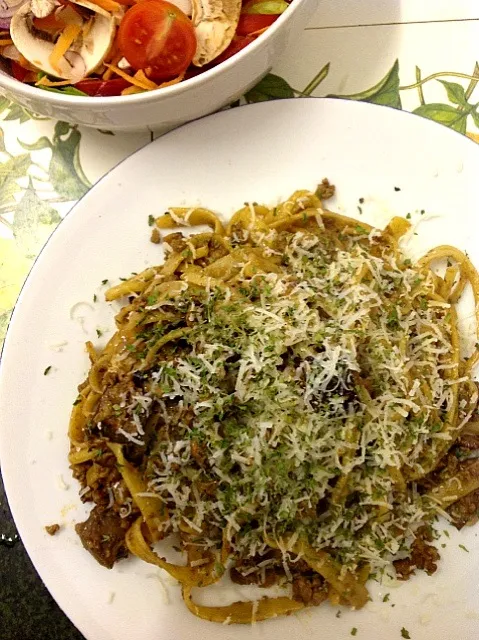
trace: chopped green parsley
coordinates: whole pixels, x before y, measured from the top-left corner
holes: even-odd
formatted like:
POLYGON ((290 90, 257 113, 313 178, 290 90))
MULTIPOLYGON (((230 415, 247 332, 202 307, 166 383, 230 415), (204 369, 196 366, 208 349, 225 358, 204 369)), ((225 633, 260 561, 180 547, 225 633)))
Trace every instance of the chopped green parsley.
MULTIPOLYGON (((339 249, 325 236, 304 232, 289 235, 281 251, 281 273, 262 273, 260 267, 251 268, 249 277, 238 274, 234 294, 220 287, 203 294, 190 287, 175 298, 176 322, 168 328, 154 326, 140 330, 134 344, 125 344, 125 351, 141 363, 154 344, 170 332, 180 331, 153 368, 145 401, 155 399, 191 410, 192 420, 177 423, 175 438, 159 438, 154 450, 164 463, 147 469, 150 480, 148 490, 158 493, 169 509, 168 531, 178 531, 187 509, 199 529, 207 522, 224 532, 234 554, 262 554, 268 549, 265 536, 306 538, 315 549, 327 548, 336 560, 354 569, 368 562, 374 571, 384 566, 384 559, 408 550, 414 531, 412 524, 432 522, 438 513, 433 502, 408 487, 407 499, 395 499, 394 480, 384 469, 409 465, 412 469, 441 442, 430 437, 439 432, 441 423, 423 410, 421 391, 413 380, 420 377, 431 388, 431 405, 443 397, 443 378, 437 374, 438 352, 447 360, 448 346, 437 343, 433 330, 417 333, 416 326, 448 325, 444 310, 428 302, 433 275, 419 274, 408 258, 401 263, 385 249, 380 257, 371 253, 367 229, 359 225, 343 235, 339 249), (348 492, 358 498, 330 505, 337 480, 348 473, 348 492), (193 487, 197 481, 215 487, 214 493, 201 493, 200 508, 193 487), (323 501, 330 506, 319 521, 306 515, 323 501), (421 290, 407 307, 395 301, 408 296, 413 287, 421 290), (378 505, 393 513, 395 518, 377 520, 378 505), (416 371, 413 379, 404 374, 415 362, 416 371), (363 375, 369 379, 366 387, 361 381, 363 375)), ((116 405, 114 411, 145 421, 148 416, 116 405)), ((149 291, 142 300, 146 308, 157 304, 158 294, 149 291)))
MULTIPOLYGON (((231 285, 187 285, 183 276, 175 293, 165 300, 164 279, 155 277, 133 301, 122 322, 130 322, 134 332, 125 335, 112 360, 115 374, 127 363, 134 385, 119 384, 111 401, 111 419, 123 425, 121 437, 149 451, 141 467, 149 491, 156 494, 169 513, 162 526, 165 535, 189 528, 218 558, 225 541, 234 557, 260 559, 271 550, 270 539, 279 544, 285 568, 296 546, 306 544, 319 552, 326 549, 335 561, 354 572, 370 566, 372 575, 380 576, 392 557, 407 556, 418 527, 434 523, 440 508, 410 481, 398 492, 398 477, 390 470, 405 470, 412 478, 443 445, 441 430, 455 399, 450 378, 445 374, 452 360, 450 345, 452 316, 430 296, 435 287, 434 274, 415 268, 409 259, 404 260, 386 234, 380 236, 355 223, 334 234, 308 227, 289 233, 262 230, 232 237, 231 285), (424 384, 428 390, 428 403, 424 402, 424 384)), ((458 421, 468 420, 468 402, 456 408, 458 421)), ((225 568, 218 562, 214 569, 219 576, 225 568)))

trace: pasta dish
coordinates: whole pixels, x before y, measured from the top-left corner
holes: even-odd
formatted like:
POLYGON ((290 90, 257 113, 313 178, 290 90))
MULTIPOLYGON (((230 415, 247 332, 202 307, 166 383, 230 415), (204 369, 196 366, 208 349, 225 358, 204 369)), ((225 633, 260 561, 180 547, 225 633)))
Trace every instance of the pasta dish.
POLYGON ((226 225, 207 208, 174 208, 153 220, 152 240, 165 246, 165 264, 151 267, 108 289, 105 299, 124 301, 116 319, 117 331, 100 352, 87 343, 92 366, 74 404, 69 428, 70 464, 81 485, 81 500, 94 503, 88 520, 75 526, 84 546, 107 568, 130 553, 164 570, 181 583, 185 604, 194 615, 215 622, 248 623, 294 612, 327 601, 359 609, 368 601, 367 581, 394 566, 398 579, 407 579, 417 570, 434 573, 438 560, 436 520, 443 515, 459 528, 476 521, 479 504, 479 423, 473 421, 479 394, 471 376, 479 352, 463 353, 456 306, 466 288, 472 289, 478 312, 479 276, 467 256, 454 247, 439 246, 414 263, 401 252, 401 240, 411 227, 408 220, 396 217, 382 230, 327 210, 324 202, 335 190, 325 179, 316 192, 298 191, 274 208, 247 202, 226 225), (230 578, 234 583, 283 588, 283 595, 236 602, 226 606, 205 606, 195 601, 196 589, 230 578), (166 559, 158 542, 171 537, 185 558, 179 565, 166 559), (194 233, 174 231, 174 227, 196 227, 200 224, 210 229, 194 233))

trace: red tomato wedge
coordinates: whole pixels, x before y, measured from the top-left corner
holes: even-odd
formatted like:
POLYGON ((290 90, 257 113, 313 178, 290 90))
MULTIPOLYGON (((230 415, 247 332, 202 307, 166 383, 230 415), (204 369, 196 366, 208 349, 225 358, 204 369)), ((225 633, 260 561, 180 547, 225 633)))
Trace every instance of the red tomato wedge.
POLYGON ((130 83, 122 78, 117 78, 109 80, 92 79, 81 80, 73 86, 79 90, 93 97, 104 97, 119 96, 123 90, 131 86, 130 83))
POLYGON ((23 82, 28 74, 29 74, 29 70, 21 66, 20 64, 13 60, 11 60, 11 69, 13 77, 17 80, 21 82, 23 82))
POLYGON ((235 37, 231 43, 223 53, 212 61, 211 66, 215 66, 221 63, 230 58, 237 53, 250 44, 255 41, 255 37, 248 37, 241 36, 239 37, 235 37))
POLYGON ((121 21, 118 32, 118 45, 122 54, 133 68, 137 70, 143 69, 147 76, 155 80, 167 80, 175 77, 185 71, 191 62, 196 51, 197 42, 193 25, 187 16, 176 6, 164 0, 143 0, 128 10, 121 21))
POLYGON ((236 33, 240 36, 247 36, 270 26, 276 21, 279 15, 255 14, 241 14, 236 33))

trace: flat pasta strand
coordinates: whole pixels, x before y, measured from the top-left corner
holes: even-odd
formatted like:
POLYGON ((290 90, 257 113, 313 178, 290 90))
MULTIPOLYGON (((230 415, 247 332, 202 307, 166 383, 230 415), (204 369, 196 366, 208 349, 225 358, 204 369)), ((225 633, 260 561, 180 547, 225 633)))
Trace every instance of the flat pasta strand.
POLYGON ((287 597, 265 598, 256 601, 242 602, 235 602, 230 605, 224 606, 206 606, 195 604, 192 599, 191 594, 191 587, 184 586, 182 590, 183 598, 187 607, 191 613, 198 617, 212 622, 232 624, 249 624, 280 616, 287 615, 297 612, 304 608, 304 604, 287 597))
MULTIPOLYGON (((190 349, 199 363, 204 356, 201 348, 217 349, 215 342, 206 344, 199 330, 198 307, 208 307, 209 321, 226 325, 239 300, 251 312, 255 303, 274 288, 285 271, 284 248, 291 238, 306 237, 325 244, 331 257, 342 251, 352 258, 347 282, 378 298, 378 309, 386 305, 389 311, 376 347, 406 361, 415 345, 429 342, 437 352, 438 373, 445 390, 441 406, 434 406, 435 390, 425 374, 431 362, 419 360, 403 371, 404 394, 389 407, 387 418, 398 433, 404 432, 413 419, 422 424, 426 442, 412 462, 405 462, 412 445, 406 440, 401 445, 401 462, 387 461, 381 469, 390 485, 391 502, 406 500, 413 487, 436 474, 432 489, 421 490, 424 501, 444 510, 479 489, 479 461, 460 463, 453 474, 436 470, 462 435, 479 436, 479 425, 472 420, 479 396, 470 375, 479 361, 479 350, 462 360, 456 306, 468 285, 474 293, 476 324, 479 324, 479 275, 467 255, 445 244, 430 251, 414 266, 399 250, 400 241, 411 228, 409 221, 394 216, 382 232, 361 221, 326 210, 322 201, 335 190, 325 181, 315 193, 300 189, 274 207, 248 202, 234 213, 225 227, 217 213, 202 207, 173 207, 154 221, 158 231, 204 224, 212 230, 182 238, 178 232, 167 237, 168 253, 163 265, 148 268, 106 290, 106 301, 129 298, 116 316, 117 331, 100 353, 89 342, 86 346, 92 365, 70 415, 69 433, 70 445, 69 462, 86 484, 97 485, 106 477, 102 459, 116 460, 117 468, 135 509, 125 539, 128 551, 140 559, 167 572, 182 585, 183 600, 192 615, 217 623, 246 624, 297 612, 310 604, 290 597, 264 598, 222 606, 205 606, 194 603, 192 589, 218 583, 226 566, 246 559, 235 554, 234 536, 253 513, 245 512, 221 526, 201 520, 201 495, 217 495, 219 480, 208 476, 207 447, 194 427, 183 440, 176 434, 191 409, 177 393, 175 368, 190 349), (141 448, 129 456, 128 445, 112 441, 109 432, 137 389, 136 384, 152 385, 167 370, 169 377, 151 401, 154 411, 146 416, 155 435, 161 432, 163 440, 143 442, 133 435, 132 443, 149 452, 137 464, 141 448), (174 464, 181 468, 181 451, 188 446, 199 470, 188 481, 189 504, 173 527, 175 503, 153 493, 149 480, 170 461, 160 451, 164 440, 178 444, 174 464), (382 261, 386 271, 414 269, 416 276, 406 297, 379 296, 377 263, 382 261), (175 565, 159 555, 151 546, 173 531, 179 534, 187 565, 175 565), (400 326, 404 318, 422 308, 429 310, 412 335, 400 333, 398 338, 385 330, 400 326), (117 385, 121 391, 116 404, 105 402, 105 394, 117 385), (451 260, 442 277, 432 270, 433 262, 451 260), (209 525, 217 528, 215 545, 206 537, 209 525), (420 405, 409 398, 419 388, 422 399, 420 405), (111 422, 103 432, 98 425, 107 419, 111 422), (217 304, 223 315, 213 316, 217 304)), ((291 569, 299 559, 306 580, 315 580, 331 603, 361 609, 369 599, 366 584, 372 570, 370 557, 362 557, 352 566, 341 563, 335 546, 318 545, 298 530, 275 539, 263 529, 266 559, 292 583, 291 569)), ((364 412, 361 424, 356 421, 353 408, 341 424, 334 481, 329 488, 327 509, 340 510, 356 499, 355 472, 368 445, 365 434, 375 419, 376 400, 371 371, 361 370, 350 374, 356 402, 364 412)), ((372 504, 365 527, 386 526, 394 516, 394 507, 381 498, 372 504)), ((218 377, 225 376, 233 403, 241 397, 242 387, 223 370, 227 356, 220 352, 211 368, 218 377)), ((337 300, 320 290, 315 300, 318 318, 336 319, 337 300)), ((344 328, 346 351, 356 353, 362 326, 360 313, 351 327, 344 328)), ((217 415, 217 434, 227 445, 226 432, 236 424, 228 414, 229 406, 217 415)), ((260 371, 254 345, 248 353, 248 361, 237 366, 243 376, 255 376, 260 371)), ((192 391, 202 382, 194 363, 185 369, 192 391)), ((303 291, 304 282, 293 280, 286 285, 284 299, 303 291)), ((262 317, 276 319, 281 327, 281 309, 275 314, 267 304, 261 307, 262 317)), ((292 342, 273 353, 279 364, 287 359, 292 342)), ((257 556, 245 558, 250 562, 245 575, 262 569, 257 556)), ((295 360, 296 384, 303 384, 306 375, 295 360)), ((141 403, 130 427, 137 425, 145 411, 141 403)), ((317 505, 311 504, 303 522, 315 517, 317 505)), ((262 439, 275 428, 262 423, 262 439)), ((209 410, 207 392, 200 409, 209 410)), ((315 339, 321 344, 326 339, 319 330, 315 339)), ((311 368, 312 355, 305 350, 305 359, 311 368)), ((334 268, 326 262, 319 270, 334 268)))

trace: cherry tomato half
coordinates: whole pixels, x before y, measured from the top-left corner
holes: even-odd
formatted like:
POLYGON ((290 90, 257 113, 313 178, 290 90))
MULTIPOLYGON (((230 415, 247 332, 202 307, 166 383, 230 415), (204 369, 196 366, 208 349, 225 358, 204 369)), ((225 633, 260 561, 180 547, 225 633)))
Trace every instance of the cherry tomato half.
POLYGON ((247 36, 270 26, 276 21, 279 15, 256 14, 241 14, 236 33, 240 36, 247 36))
POLYGON ((128 10, 121 21, 118 32, 118 43, 120 51, 134 69, 143 69, 148 76, 155 80, 165 80, 173 78, 184 72, 191 62, 196 50, 197 43, 194 28, 188 17, 176 6, 164 0, 143 0, 128 10))
POLYGON ((109 80, 105 80, 90 78, 80 81, 74 85, 77 89, 93 97, 100 97, 119 96, 123 90, 131 86, 129 82, 121 78, 116 78, 109 80))

